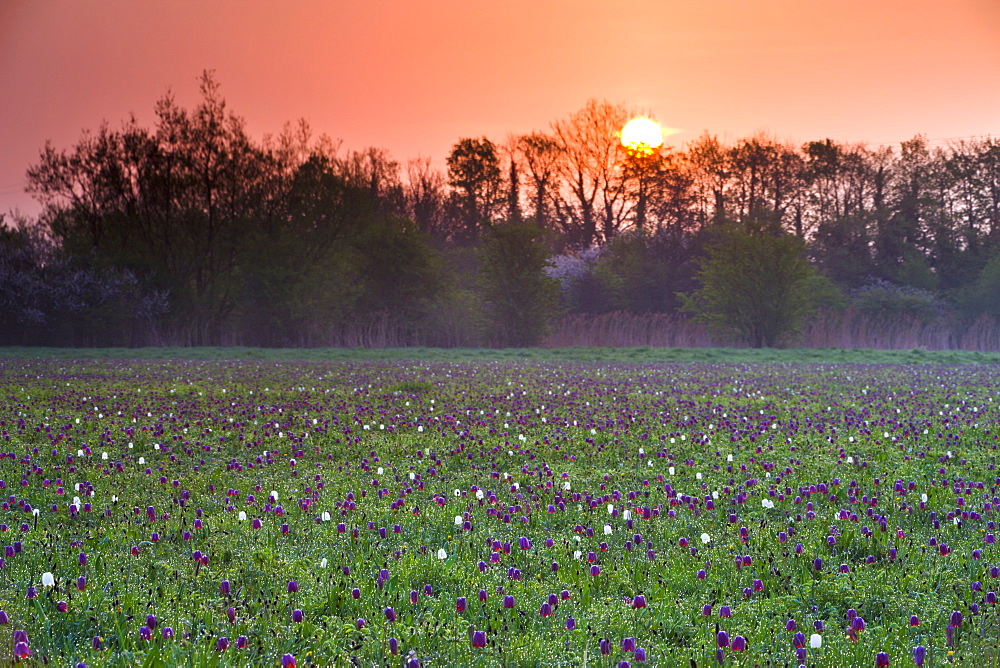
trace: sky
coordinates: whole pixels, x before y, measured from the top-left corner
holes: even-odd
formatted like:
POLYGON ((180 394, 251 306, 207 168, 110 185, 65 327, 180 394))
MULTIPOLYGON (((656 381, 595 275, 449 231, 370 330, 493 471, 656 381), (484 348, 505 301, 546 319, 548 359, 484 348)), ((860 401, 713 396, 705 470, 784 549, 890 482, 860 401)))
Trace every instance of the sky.
POLYGON ((597 98, 643 110, 663 125, 682 130, 668 140, 679 148, 707 131, 728 142, 762 132, 795 144, 821 139, 894 145, 921 133, 938 146, 956 138, 1000 136, 1000 0, 273 0, 0 0, 0 211, 35 215, 39 207, 24 191, 26 172, 48 140, 58 149, 72 148, 85 129, 120 126, 130 115, 152 128, 154 103, 170 90, 183 107, 198 104, 198 76, 212 69, 230 109, 244 118, 253 137, 279 133, 286 122, 306 119, 315 133, 341 140, 344 149, 385 148, 401 163, 423 155, 442 168, 449 150, 460 138, 485 136, 501 142, 509 135, 543 130, 597 98))

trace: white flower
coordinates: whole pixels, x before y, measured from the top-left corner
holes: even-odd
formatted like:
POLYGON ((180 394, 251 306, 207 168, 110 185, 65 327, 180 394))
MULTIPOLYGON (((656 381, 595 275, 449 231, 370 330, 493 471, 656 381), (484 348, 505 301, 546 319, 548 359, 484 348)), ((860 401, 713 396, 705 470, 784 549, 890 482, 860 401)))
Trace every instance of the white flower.
POLYGON ((423 426, 421 425, 422 426, 418 426, 418 433, 422 433, 424 430, 423 426))
POLYGON ((326 568, 328 563, 328 559, 327 558, 323 558, 320 563, 320 567, 322 568, 326 568))
POLYGON ((698 480, 702 480, 703 478, 703 476, 701 472, 697 472, 699 473, 696 473, 696 479, 698 480))
POLYGON ((378 466, 377 473, 379 475, 383 475, 384 473, 384 468, 380 466, 379 468, 378 466))
POLYGON ((575 551, 574 552, 574 559, 580 559, 582 556, 582 552, 578 550, 577 550, 575 551))
POLYGON ((733 460, 733 456, 734 455, 730 454, 728 455, 727 456, 727 462, 732 462, 733 460))
POLYGON ((270 500, 273 502, 277 502, 278 500, 278 492, 274 490, 272 490, 269 495, 270 500))
POLYGON ((239 521, 244 521, 247 519, 247 515, 245 511, 240 511, 238 517, 239 521))
POLYGON ((622 516, 625 521, 630 520, 632 516, 631 511, 627 509, 623 511, 622 516))
POLYGON ((447 558, 447 553, 445 549, 444 548, 440 548, 437 553, 437 557, 442 560, 447 558))
POLYGON ((928 501, 928 497, 926 493, 922 493, 921 496, 921 501, 925 503, 928 501))
POLYGON ((668 473, 671 475, 675 475, 675 468, 674 466, 670 466, 668 469, 668 473))
POLYGON ((324 511, 322 514, 322 521, 326 522, 331 521, 331 513, 328 511, 324 511))
POLYGON ((571 490, 571 484, 569 481, 565 481, 564 483, 563 481, 563 489, 567 491, 571 490))
POLYGON ((609 514, 613 514, 614 510, 614 505, 612 504, 608 504, 607 509, 607 510, 609 514))
POLYGON ((41 581, 42 585, 46 587, 51 587, 55 585, 54 575, 50 572, 46 572, 42 574, 41 581))
POLYGON ((461 526, 463 523, 463 517, 460 515, 456 515, 454 519, 454 522, 456 526, 461 526))
POLYGON ((703 543, 704 544, 708 544, 711 540, 710 536, 706 533, 702 533, 700 538, 703 543))
POLYGON ((484 497, 485 496, 483 491, 481 490, 477 490, 476 494, 476 498, 479 499, 483 499, 484 497))
POLYGON ((612 533, 612 529, 611 525, 607 524, 605 525, 604 526, 604 533, 605 535, 609 535, 612 533))
POLYGON ((810 647, 815 649, 816 648, 820 648, 822 645, 822 636, 818 633, 813 633, 810 637, 810 647))

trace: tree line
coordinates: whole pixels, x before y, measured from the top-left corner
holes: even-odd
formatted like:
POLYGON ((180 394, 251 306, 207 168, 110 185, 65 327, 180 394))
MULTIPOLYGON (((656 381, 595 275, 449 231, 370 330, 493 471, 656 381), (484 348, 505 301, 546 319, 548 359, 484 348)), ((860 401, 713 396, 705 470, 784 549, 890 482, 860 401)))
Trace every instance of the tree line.
POLYGON ((426 345, 530 345, 541 341, 551 320, 564 313, 689 313, 740 344, 779 345, 816 309, 854 309, 884 318, 1000 317, 1000 141, 985 136, 933 147, 921 136, 891 148, 819 140, 796 147, 761 134, 726 144, 708 133, 680 148, 635 153, 620 146, 620 130, 637 110, 595 99, 545 130, 495 141, 482 137, 457 140, 441 173, 425 158, 401 164, 382 148, 348 151, 300 121, 258 141, 248 135, 243 119, 228 109, 215 78, 208 72, 200 80, 201 100, 193 109, 183 109, 169 93, 156 103, 153 128, 130 119, 117 128, 103 125, 66 150, 47 145, 27 172, 28 188, 43 206, 36 219, 3 222, 0 232, 0 343, 66 345, 324 345, 342 340, 347 329, 389 323, 405 342, 426 345))

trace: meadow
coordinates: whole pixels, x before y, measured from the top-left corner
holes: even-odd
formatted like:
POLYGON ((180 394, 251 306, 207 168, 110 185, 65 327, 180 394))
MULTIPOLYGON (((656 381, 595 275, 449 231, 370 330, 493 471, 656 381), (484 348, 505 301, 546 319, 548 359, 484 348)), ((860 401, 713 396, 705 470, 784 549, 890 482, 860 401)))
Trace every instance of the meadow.
POLYGON ((624 350, 311 353, 247 350, 65 352, 0 350, 0 661, 34 665, 655 666, 832 666, 993 665, 1000 661, 997 591, 1000 586, 1000 550, 996 545, 1000 369, 979 353, 624 350))

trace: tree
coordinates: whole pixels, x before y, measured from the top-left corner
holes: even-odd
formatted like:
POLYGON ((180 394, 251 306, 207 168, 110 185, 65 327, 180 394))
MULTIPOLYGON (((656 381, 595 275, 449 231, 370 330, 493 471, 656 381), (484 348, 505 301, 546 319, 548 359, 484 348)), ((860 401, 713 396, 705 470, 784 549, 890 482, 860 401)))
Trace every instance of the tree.
POLYGON ((481 263, 478 285, 484 312, 484 323, 487 327, 486 338, 498 345, 519 347, 537 345, 546 333, 551 319, 558 314, 560 288, 557 280, 548 276, 545 271, 551 264, 548 253, 542 241, 545 232, 535 226, 524 224, 505 224, 494 227, 490 232, 480 252, 481 263))
POLYGON ((701 287, 690 295, 684 296, 684 310, 694 313, 696 318, 724 336, 740 338, 753 347, 772 347, 785 341, 798 331, 804 319, 814 311, 816 287, 821 280, 806 259, 804 242, 796 236, 781 232, 776 224, 764 225, 754 220, 752 225, 728 225, 719 231, 717 239, 708 245, 708 253, 701 263, 698 277, 701 287))
POLYGON ((562 158, 559 165, 566 192, 564 210, 566 215, 564 232, 570 245, 583 248, 598 242, 610 240, 624 227, 627 215, 626 181, 619 167, 624 153, 620 143, 620 131, 632 114, 624 107, 604 101, 590 100, 585 107, 568 118, 553 124, 553 134, 562 158))
POLYGON ((455 190, 456 202, 463 223, 462 230, 455 235, 463 241, 468 242, 475 241, 486 224, 492 221, 503 201, 502 194, 502 177, 499 158, 496 147, 489 139, 484 137, 479 139, 461 139, 453 148, 447 159, 449 183, 455 190))

